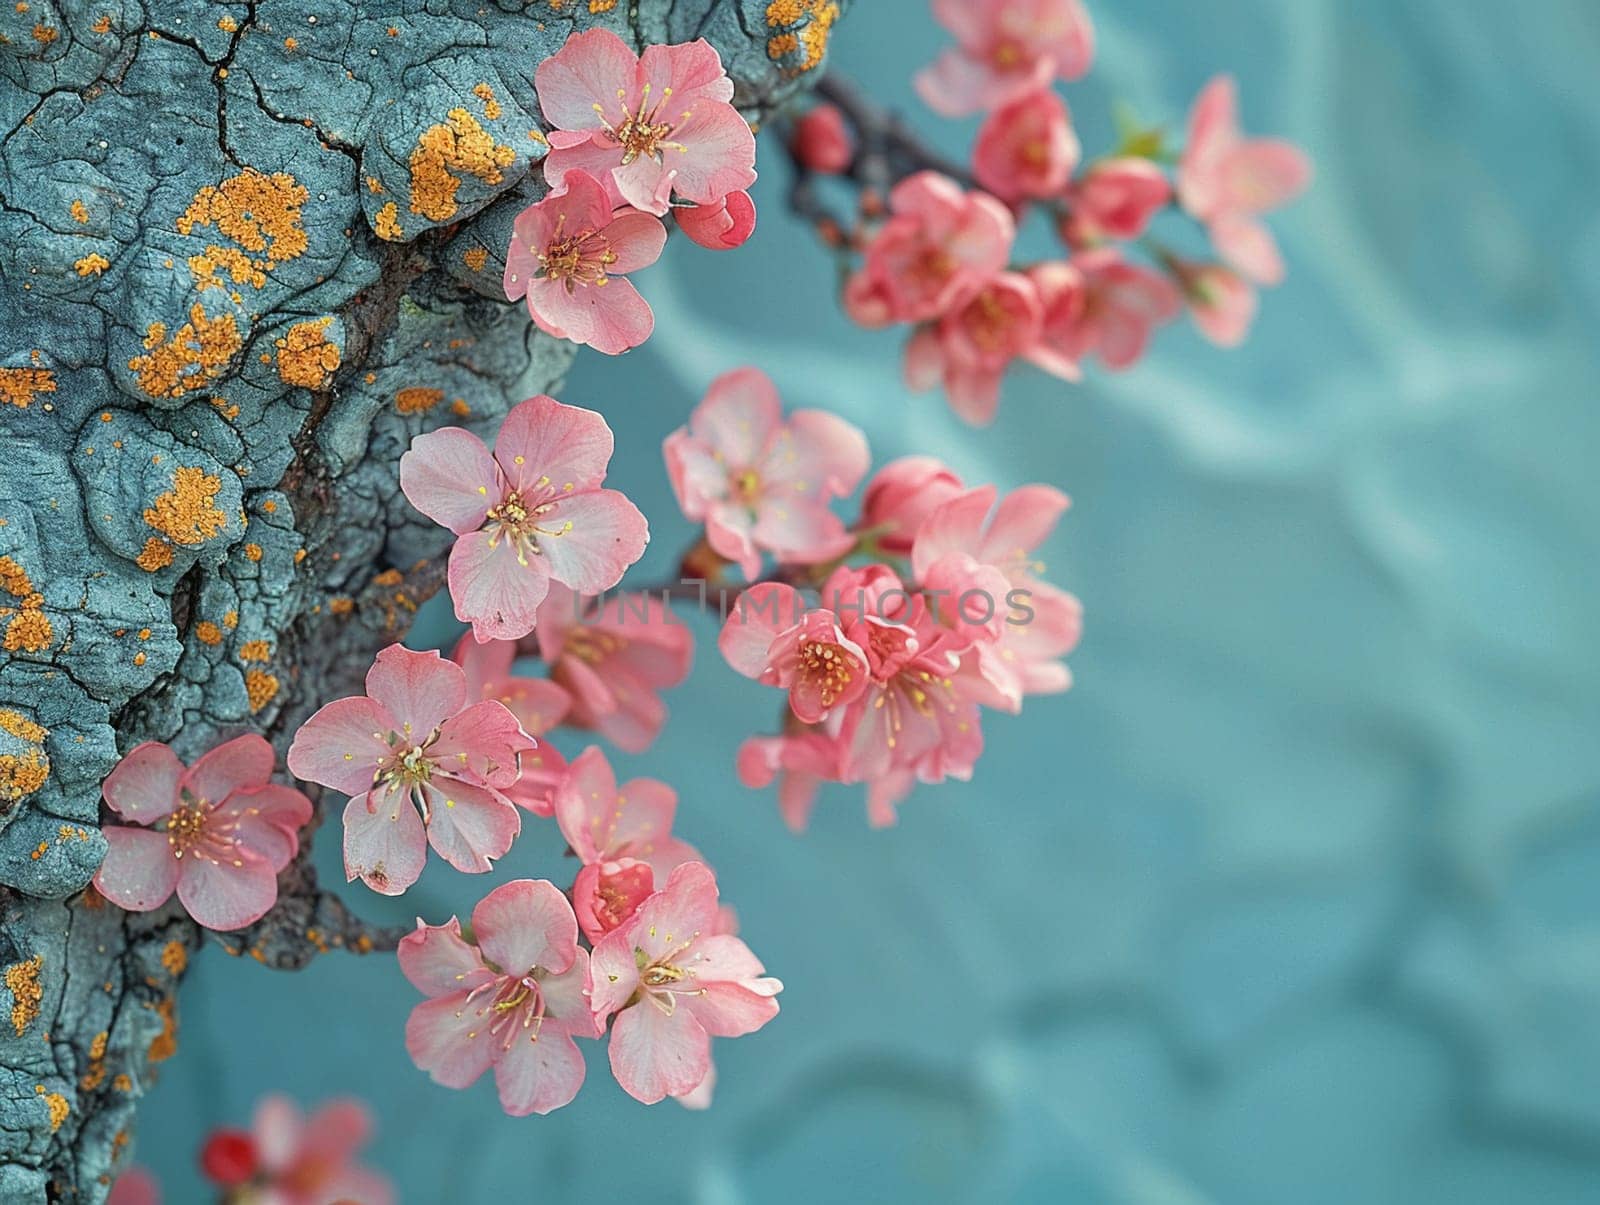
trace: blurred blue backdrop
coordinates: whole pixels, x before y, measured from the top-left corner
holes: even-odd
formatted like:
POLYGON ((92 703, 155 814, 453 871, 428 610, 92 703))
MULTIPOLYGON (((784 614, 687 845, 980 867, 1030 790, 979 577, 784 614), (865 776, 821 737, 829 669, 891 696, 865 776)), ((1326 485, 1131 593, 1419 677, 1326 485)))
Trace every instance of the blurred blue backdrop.
MULTIPOLYGON (((1224 354, 1175 327, 1135 371, 1073 387, 1018 372, 993 429, 975 433, 898 382, 898 335, 854 330, 835 306, 832 269, 784 207, 782 157, 766 148, 756 239, 721 258, 679 241, 639 282, 659 314, 655 339, 623 360, 582 355, 563 399, 604 410, 619 436, 613 477, 651 516, 655 539, 640 578, 664 578, 689 534, 672 503, 658 449, 717 372, 747 362, 767 368, 792 406, 828 406, 867 429, 877 461, 914 450, 945 456, 970 481, 1055 482, 1077 503, 1047 553, 1051 576, 1082 594, 1089 617, 1073 692, 991 720, 975 782, 918 790, 895 830, 868 831, 856 789, 832 791, 803 839, 782 828, 771 796, 740 789, 730 769, 738 740, 776 714, 776 697, 726 670, 702 624, 700 661, 654 751, 616 764, 677 785, 681 831, 712 859, 752 946, 786 983, 781 1017, 756 1037, 718 1044, 719 1100, 708 1114, 635 1105, 611 1081, 599 1043, 580 1100, 549 1119, 502 1117, 488 1080, 464 1094, 435 1087, 405 1057, 401 1028, 417 997, 389 958, 327 957, 293 977, 211 954, 199 961, 181 1001, 181 1047, 146 1106, 137 1150, 179 1202, 201 1199, 192 1159, 201 1134, 276 1089, 308 1102, 355 1090, 374 1103, 382 1131, 371 1155, 413 1201, 644 1199, 660 1202, 1110 1202, 1142 1205, 1600 1201, 1600 541, 1597 311, 1600 307, 1600 9, 1590 0, 1227 0, 1100 0, 1100 62, 1067 96, 1090 153, 1108 146, 1112 98, 1173 123, 1212 72, 1236 72, 1247 129, 1291 136, 1317 161, 1314 191, 1274 222, 1292 269, 1243 350, 1224 354)), ((836 32, 833 63, 965 149, 913 99, 908 78, 944 41, 916 3, 861 3, 836 32)), ((463 914, 493 881, 570 874, 552 825, 532 824, 490 880, 431 870, 389 918, 463 914)), ((340 880, 336 832, 319 842, 326 877, 340 880)), ((438 608, 414 644, 454 631, 438 608)))

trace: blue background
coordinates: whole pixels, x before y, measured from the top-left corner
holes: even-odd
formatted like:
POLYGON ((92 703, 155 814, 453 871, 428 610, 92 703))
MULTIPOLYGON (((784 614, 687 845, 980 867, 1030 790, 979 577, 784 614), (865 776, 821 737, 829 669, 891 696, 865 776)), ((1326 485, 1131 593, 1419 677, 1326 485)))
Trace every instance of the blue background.
MULTIPOLYGON (((681 793, 680 829, 712 859, 752 946, 786 983, 781 1017, 757 1036, 718 1044, 719 1097, 710 1114, 637 1106, 612 1083, 598 1042, 580 1100, 549 1119, 502 1117, 487 1079, 465 1094, 434 1087, 404 1056, 401 1028, 417 997, 389 958, 326 957, 292 977, 210 953, 181 999, 181 1047, 145 1106, 138 1150, 177 1201, 201 1199, 192 1153, 211 1124, 245 1121, 257 1096, 278 1089, 308 1102, 355 1090, 375 1104, 382 1132, 371 1154, 413 1201, 648 1199, 657 1202, 1121 1201, 1141 1205, 1600 1201, 1600 709, 1597 298, 1600 276, 1600 9, 1587 0, 1495 4, 1440 0, 1101 0, 1097 70, 1067 93, 1091 154, 1110 143, 1109 98, 1124 97, 1149 121, 1176 121, 1213 71, 1237 73, 1247 129, 1291 136, 1317 161, 1314 191, 1275 221, 1291 270, 1244 349, 1224 354, 1179 325, 1135 371, 1073 387, 1018 371, 993 429, 976 433, 898 383, 899 335, 854 330, 836 308, 831 266, 782 207, 782 157, 765 147, 758 234, 744 252, 718 257, 678 241, 640 283, 659 315, 654 340, 620 361, 584 354, 562 396, 606 412, 619 436, 613 477, 651 516, 655 539, 639 580, 666 577, 688 533, 669 495, 658 446, 718 372, 745 362, 766 367, 791 406, 828 406, 867 429, 877 462, 913 450, 942 455, 970 481, 1053 482, 1076 503, 1046 555, 1051 577, 1082 594, 1089 619, 1073 692, 991 720, 975 782, 918 789, 896 830, 868 831, 856 788, 831 791, 806 837, 784 830, 770 795, 743 791, 730 770, 737 742, 776 714, 776 697, 721 665, 702 624, 700 661, 655 749, 618 767, 670 780, 681 793)), ((860 3, 835 34, 834 62, 964 153, 968 130, 939 125, 912 97, 908 76, 944 42, 915 3, 860 3)), ((569 876, 553 826, 533 824, 490 879, 455 875, 437 861, 398 909, 353 892, 369 914, 440 920, 511 876, 569 876)), ((340 880, 336 832, 318 841, 326 877, 340 880)))

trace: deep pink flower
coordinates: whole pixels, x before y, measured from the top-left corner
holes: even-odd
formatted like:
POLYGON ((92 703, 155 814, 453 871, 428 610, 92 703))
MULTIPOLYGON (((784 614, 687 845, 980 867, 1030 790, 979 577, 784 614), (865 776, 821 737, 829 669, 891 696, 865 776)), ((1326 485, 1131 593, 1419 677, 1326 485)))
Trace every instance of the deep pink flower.
POLYGON ((1195 325, 1206 338, 1218 346, 1228 348, 1238 346, 1246 339, 1256 314, 1257 300, 1255 289, 1238 274, 1221 265, 1196 263, 1174 260, 1173 264, 1195 325))
POLYGON ((807 826, 821 783, 840 780, 839 745, 830 735, 818 729, 801 728, 793 732, 773 737, 750 737, 742 743, 737 755, 736 770, 741 783, 750 789, 763 789, 777 779, 780 814, 794 832, 803 831, 807 826))
POLYGON ((113 1184, 104 1205, 162 1205, 162 1195, 159 1183, 148 1169, 133 1164, 121 1172, 113 1184))
POLYGON ((958 600, 963 587, 977 589, 995 599, 998 621, 979 634, 970 609, 960 631, 972 639, 976 668, 991 692, 975 696, 990 705, 1018 712, 1024 695, 1066 690, 1072 678, 1060 659, 1076 645, 1081 632, 1081 606, 1074 596, 1040 579, 1043 567, 1033 555, 1070 504, 1065 494, 1046 485, 1029 485, 1013 490, 995 507, 996 489, 986 484, 938 506, 921 526, 912 554, 913 571, 925 586, 950 590, 958 600))
POLYGON ((824 721, 835 707, 843 708, 861 696, 868 684, 869 670, 864 651, 843 634, 837 614, 823 607, 808 609, 797 590, 783 583, 769 582, 756 584, 741 593, 729 613, 719 638, 719 647, 730 665, 742 675, 788 691, 791 709, 798 720, 810 725, 824 721))
POLYGON ((829 500, 850 494, 868 470, 870 459, 865 438, 858 428, 822 410, 796 410, 784 420, 781 401, 770 379, 757 368, 741 368, 717 377, 685 426, 668 435, 662 448, 674 491, 686 518, 705 524, 708 544, 717 554, 738 563, 748 579, 759 575, 762 549, 773 553, 781 563, 811 564, 825 562, 847 553, 855 541, 828 507, 829 500))
MULTIPOLYGON (((260 1188, 259 1199, 272 1205, 338 1205, 342 1202, 358 1202, 362 1205, 390 1205, 395 1199, 393 1188, 386 1178, 355 1161, 358 1153, 370 1140, 373 1128, 371 1114, 361 1102, 349 1098, 330 1101, 306 1118, 290 1099, 277 1095, 265 1097, 257 1106, 251 1130, 259 1165, 254 1185, 260 1188)), ((247 1199, 258 1199, 253 1191, 247 1199)))
POLYGON ((648 1105, 669 1096, 685 1096, 701 1086, 710 1070, 710 1037, 736 1037, 759 1029, 778 1013, 779 980, 765 976, 763 966, 740 938, 719 932, 718 892, 713 874, 703 863, 689 862, 675 868, 662 889, 644 901, 630 921, 607 935, 594 947, 592 1006, 600 1021, 615 1013, 609 1044, 610 1066, 624 1090, 648 1105))
POLYGON ((1106 239, 1131 240, 1142 237, 1152 218, 1171 201, 1172 187, 1164 171, 1150 160, 1137 157, 1120 157, 1096 162, 1072 185, 1067 194, 1068 214, 1062 225, 1062 237, 1073 247, 1083 247, 1106 239))
POLYGON ((896 323, 934 320, 978 292, 989 279, 1006 267, 1016 233, 1015 219, 1002 203, 983 192, 966 192, 946 176, 923 170, 901 181, 889 193, 890 216, 865 248, 862 267, 846 283, 843 302, 852 318, 867 327, 896 323))
POLYGON ((1153 328, 1176 318, 1183 311, 1182 297, 1166 275, 1129 262, 1118 248, 1107 246, 1075 254, 1069 264, 1077 276, 1074 284, 1058 293, 1058 304, 1047 307, 1042 344, 1072 362, 1094 353, 1111 370, 1127 369, 1143 355, 1153 328))
POLYGON ((626 752, 640 752, 649 747, 665 722, 666 710, 659 691, 682 683, 693 661, 693 636, 687 625, 674 617, 659 597, 627 593, 611 595, 600 601, 584 599, 555 583, 540 610, 536 632, 538 652, 550 667, 551 679, 567 690, 571 703, 566 725, 597 731, 626 752))
POLYGON ((672 192, 696 203, 712 205, 754 183, 755 141, 749 125, 730 103, 734 88, 714 47, 702 39, 679 45, 650 45, 638 56, 619 36, 603 28, 572 35, 560 51, 538 64, 534 84, 545 118, 555 129, 548 134, 551 149, 544 160, 545 178, 557 189, 578 170, 602 179, 615 204, 627 204, 652 214, 665 214, 672 192))
MULTIPOLYGON (((546 678, 517 677, 511 672, 518 651, 515 641, 490 641, 483 644, 464 634, 450 656, 466 673, 467 700, 474 702, 491 699, 507 706, 527 734, 539 738, 558 725, 568 712, 571 701, 565 689, 546 678)), ((550 743, 541 741, 538 748, 521 756, 521 777, 503 792, 519 806, 541 816, 552 816, 552 795, 568 767, 563 757, 550 743)))
POLYGON ((959 476, 943 462, 929 456, 906 456, 884 464, 869 481, 863 493, 861 526, 875 531, 876 546, 887 552, 901 554, 909 553, 921 522, 936 506, 965 489, 959 476))
POLYGON ((467 1088, 492 1066, 501 1105, 509 1115, 546 1114, 571 1102, 584 1081, 585 1063, 573 1039, 597 1037, 600 1031, 588 1005, 589 956, 577 943, 578 927, 572 908, 561 891, 548 881, 520 879, 499 886, 478 903, 472 914, 473 945, 463 939, 457 918, 436 927, 423 924, 401 941, 398 952, 402 973, 429 999, 414 1008, 406 1025, 406 1047, 416 1065, 445 1087, 467 1088))
POLYGON ((790 140, 791 153, 809 171, 828 175, 844 173, 852 163, 855 152, 855 141, 839 108, 835 105, 824 102, 812 107, 795 121, 790 140))
POLYGON ((655 263, 665 244, 666 230, 658 217, 633 210, 616 210, 601 183, 584 172, 574 172, 567 176, 564 188, 525 208, 515 220, 503 283, 507 298, 513 301, 524 298, 532 320, 547 333, 615 356, 647 341, 653 329, 653 312, 625 275, 655 263))
POLYGON ((669 785, 651 778, 637 778, 619 788, 612 768, 600 748, 591 746, 575 759, 554 797, 554 815, 569 845, 582 864, 571 894, 579 925, 592 942, 626 922, 676 865, 701 858, 693 846, 670 835, 678 797, 669 785))
POLYGON ((957 44, 915 77, 917 92, 932 109, 948 117, 994 108, 1020 94, 1048 86, 1056 78, 1074 80, 1088 72, 1094 53, 1093 28, 1080 0, 932 0, 935 19, 955 36, 957 44))
POLYGON ((400 484, 412 506, 459 536, 449 558, 448 582, 457 617, 472 624, 477 640, 521 638, 531 630, 552 578, 585 593, 598 593, 616 585, 628 567, 640 558, 648 541, 648 524, 637 508, 621 492, 602 488, 614 444, 610 429, 600 414, 540 395, 514 406, 501 425, 493 455, 478 437, 465 429, 448 427, 418 436, 400 460, 400 484))
POLYGON ((1081 156, 1081 146, 1072 126, 1065 101, 1047 87, 1015 97, 992 112, 979 129, 973 153, 973 170, 978 183, 1000 198, 1014 203, 1025 198, 1048 199, 1061 194, 1081 156))
POLYGON ((128 911, 148 911, 163 905, 175 891, 187 913, 199 924, 215 930, 234 930, 256 922, 277 902, 277 875, 298 852, 298 830, 312 817, 311 803, 299 790, 270 783, 276 756, 265 739, 250 733, 212 748, 187 769, 167 744, 146 741, 130 750, 105 779, 102 790, 106 803, 125 823, 103 827, 108 852, 93 881, 104 897, 128 911))
POLYGON ((1231 267, 1256 284, 1275 285, 1283 280, 1284 268, 1274 239, 1257 217, 1289 202, 1310 184, 1311 162, 1299 148, 1283 139, 1245 138, 1238 125, 1236 84, 1226 75, 1213 78, 1200 93, 1190 114, 1188 142, 1178 167, 1178 195, 1183 208, 1208 226, 1216 250, 1231 267))
POLYGON ((332 701, 309 718, 297 732, 288 755, 289 769, 298 776, 351 796, 344 813, 346 875, 384 894, 401 895, 420 875, 428 843, 457 870, 481 874, 508 849, 520 830, 519 812, 504 792, 519 779, 519 757, 536 746, 507 708, 493 699, 469 703, 464 671, 435 652, 413 652, 396 643, 381 651, 366 678, 367 694, 332 701))
POLYGON ((695 243, 712 250, 734 249, 744 244, 754 232, 756 216, 753 200, 747 192, 736 190, 715 204, 673 206, 673 215, 681 231, 695 243))

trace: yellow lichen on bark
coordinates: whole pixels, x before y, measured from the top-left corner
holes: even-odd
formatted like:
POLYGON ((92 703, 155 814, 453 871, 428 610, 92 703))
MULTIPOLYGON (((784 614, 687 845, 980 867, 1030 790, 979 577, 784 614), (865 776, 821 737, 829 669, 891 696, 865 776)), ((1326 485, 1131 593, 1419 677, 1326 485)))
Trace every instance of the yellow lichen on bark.
POLYGON ((389 201, 381 207, 374 219, 374 231, 384 241, 402 241, 403 231, 398 216, 398 210, 395 202, 389 201))
POLYGON ((475 272, 482 271, 487 259, 487 250, 483 248, 471 248, 464 253, 463 259, 469 269, 475 272))
POLYGON ((280 685, 276 676, 261 670, 250 670, 245 676, 248 703, 252 713, 258 712, 275 698, 280 685))
POLYGON ((171 564, 175 556, 170 543, 151 536, 135 559, 137 566, 149 573, 153 573, 171 564))
POLYGON ((21 409, 26 409, 38 394, 56 392, 57 386, 53 371, 32 366, 31 368, 0 368, 0 400, 21 409))
POLYGON ((771 0, 766 9, 766 21, 771 29, 784 31, 773 34, 767 41, 767 52, 770 59, 776 60, 797 53, 803 56, 801 62, 789 70, 796 74, 813 70, 823 61, 832 27, 841 15, 837 0, 771 0))
POLYGON ((179 398, 187 392, 200 389, 222 374, 242 346, 243 340, 233 313, 224 313, 214 318, 207 315, 198 301, 189 310, 189 319, 168 339, 166 324, 158 322, 149 325, 144 343, 146 354, 128 360, 128 368, 137 374, 139 387, 149 396, 179 398))
POLYGON ((8 651, 38 652, 50 646, 54 636, 52 625, 43 611, 44 598, 34 587, 29 574, 11 556, 0 556, 0 589, 12 595, 19 604, 15 607, 0 607, 0 618, 8 618, 2 645, 8 651))
POLYGON ((308 197, 307 189, 288 173, 279 172, 269 175, 249 168, 217 185, 202 187, 176 224, 179 232, 188 236, 196 226, 210 225, 248 251, 265 254, 264 271, 271 271, 277 264, 291 260, 306 252, 308 241, 301 222, 301 209, 308 197))
POLYGON ((180 466, 174 471, 171 488, 156 497, 152 506, 143 511, 144 522, 174 543, 186 546, 201 544, 217 535, 226 525, 227 515, 213 504, 221 486, 220 478, 194 466, 180 466))
POLYGON ((40 789, 48 779, 51 765, 40 749, 31 749, 21 754, 0 754, 0 803, 14 804, 40 789))
MULTIPOLYGON (((435 222, 448 221, 457 211, 456 195, 461 183, 458 173, 470 174, 486 184, 495 185, 503 181, 502 169, 515 162, 516 152, 508 145, 496 144, 493 138, 465 108, 455 108, 448 112, 446 122, 433 125, 423 132, 410 156, 411 188, 410 211, 435 222)), ((380 228, 380 237, 387 237, 380 228)))
POLYGON ((91 253, 75 261, 74 267, 79 277, 97 276, 105 271, 110 265, 108 260, 97 253, 91 253))
POLYGON ((66 1098, 60 1093, 47 1093, 44 1097, 49 1112, 51 1132, 57 1132, 70 1114, 70 1105, 66 1098))
POLYGON ((39 979, 43 963, 43 955, 36 955, 29 959, 9 966, 4 973, 4 981, 14 1000, 11 1012, 11 1019, 16 1037, 21 1037, 29 1025, 40 1016, 43 992, 39 979))
POLYGON ((399 390, 395 396, 396 410, 402 414, 412 414, 425 413, 440 403, 444 397, 444 390, 424 387, 410 387, 399 390))
POLYGON ((325 331, 332 321, 330 316, 318 320, 298 323, 291 327, 286 335, 275 340, 278 376, 287 384, 313 389, 321 388, 339 366, 341 358, 340 348, 326 337, 325 331))
POLYGON ((487 83, 480 82, 473 89, 473 94, 479 98, 484 104, 485 117, 491 120, 497 120, 501 115, 501 108, 493 90, 487 83))

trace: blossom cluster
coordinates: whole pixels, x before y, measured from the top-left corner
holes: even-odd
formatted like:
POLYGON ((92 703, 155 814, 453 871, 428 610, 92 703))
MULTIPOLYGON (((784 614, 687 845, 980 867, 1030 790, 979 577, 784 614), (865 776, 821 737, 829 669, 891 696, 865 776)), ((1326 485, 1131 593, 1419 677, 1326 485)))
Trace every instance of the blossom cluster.
MULTIPOLYGON (((1066 103, 1054 88, 1055 80, 1077 80, 1089 70, 1094 53, 1093 25, 1079 0, 933 0, 934 15, 958 43, 916 77, 916 89, 929 106, 946 117, 983 113, 968 173, 927 169, 900 178, 883 203, 869 190, 862 198, 863 221, 849 241, 860 259, 844 285, 846 313, 864 326, 910 325, 904 376, 915 391, 941 385, 952 408, 969 423, 986 424, 995 415, 1002 378, 1012 364, 1025 361, 1059 378, 1076 381, 1088 356, 1117 371, 1140 360, 1154 330, 1188 310, 1201 334, 1224 347, 1244 340, 1256 313, 1256 288, 1282 282, 1284 263, 1261 216, 1287 203, 1307 186, 1312 169, 1301 150, 1282 140, 1244 137, 1239 128, 1235 82, 1223 75, 1206 85, 1190 113, 1186 146, 1174 153, 1160 130, 1129 129, 1112 153, 1086 161, 1066 103), (1203 229, 1215 258, 1182 254, 1152 236, 1156 221, 1175 208, 1203 229), (1034 211, 1049 219, 1064 253, 1036 263, 1016 263, 1019 226, 1034 211)), ((790 149, 801 168, 821 175, 851 173, 871 147, 856 145, 873 131, 851 130, 846 113, 823 103, 795 122, 790 149)))
POLYGON ((574 35, 535 71, 535 87, 548 130, 543 172, 550 192, 516 218, 503 281, 509 300, 524 300, 533 321, 546 333, 616 355, 644 342, 653 331, 654 313, 626 276, 657 261, 667 237, 662 218, 670 213, 691 240, 716 250, 738 247, 754 232, 755 210, 747 189, 756 179, 754 135, 732 102, 734 87, 715 49, 703 39, 676 45, 651 45, 638 55, 614 32, 598 28, 574 35))

